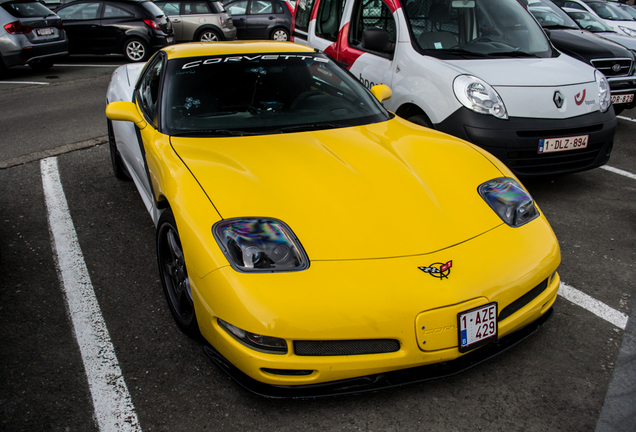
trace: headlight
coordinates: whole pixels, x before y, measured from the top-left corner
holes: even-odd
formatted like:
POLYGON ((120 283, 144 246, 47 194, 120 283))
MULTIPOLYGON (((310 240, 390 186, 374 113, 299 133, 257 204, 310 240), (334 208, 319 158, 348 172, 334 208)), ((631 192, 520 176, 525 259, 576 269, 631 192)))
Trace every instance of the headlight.
POLYGON ((517 181, 511 178, 497 178, 484 183, 478 187, 479 193, 486 202, 500 217, 505 223, 512 227, 518 227, 523 225, 538 217, 539 213, 531 196, 517 181))
POLYGON ((618 25, 619 29, 629 36, 636 36, 636 30, 629 28, 618 25))
POLYGON ((214 225, 212 229, 215 238, 233 268, 238 271, 245 272, 299 271, 309 268, 309 261, 300 243, 288 226, 279 220, 262 218, 239 218, 220 221, 214 225))
POLYGON ((455 95, 460 102, 466 107, 476 112, 483 114, 490 114, 501 119, 508 119, 506 108, 502 100, 496 91, 488 84, 484 81, 476 77, 468 75, 461 75, 455 78, 453 86, 455 95))
POLYGON ((607 111, 610 105, 611 101, 611 97, 609 84, 605 76, 599 71, 595 69, 595 77, 599 93, 599 101, 600 111, 603 112, 607 111))
POLYGON ((258 351, 276 354, 284 354, 288 351, 286 342, 284 339, 256 334, 243 330, 225 321, 218 318, 218 322, 220 326, 236 339, 249 347, 258 351))

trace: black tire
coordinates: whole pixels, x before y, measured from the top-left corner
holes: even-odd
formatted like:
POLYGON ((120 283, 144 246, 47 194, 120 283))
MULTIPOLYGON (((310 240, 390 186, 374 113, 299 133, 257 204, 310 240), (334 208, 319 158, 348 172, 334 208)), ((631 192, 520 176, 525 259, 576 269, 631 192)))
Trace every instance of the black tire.
POLYGON ((118 152, 112 126, 112 120, 107 120, 107 125, 109 145, 112 166, 115 177, 121 180, 132 180, 126 168, 121 159, 121 155, 118 152))
POLYGON ((272 31, 271 35, 271 39, 273 40, 282 41, 288 41, 289 39, 289 31, 284 28, 277 28, 272 31))
POLYGON ((198 337, 200 333, 193 302, 191 290, 182 248, 175 220, 171 210, 167 209, 162 214, 158 222, 157 235, 157 257, 161 281, 169 308, 179 328, 186 334, 192 337, 198 337))
POLYGON ((422 114, 418 114, 410 117, 407 120, 418 125, 433 129, 433 126, 431 121, 430 121, 426 115, 422 114))
POLYGON ((139 62, 146 61, 149 56, 149 48, 147 43, 141 39, 133 38, 126 41, 123 48, 123 53, 126 58, 130 61, 135 62, 139 62))
POLYGON ((41 59, 39 60, 35 60, 29 63, 29 66, 34 70, 39 72, 43 72, 48 70, 54 65, 54 61, 49 59, 41 59))
POLYGON ((210 29, 203 29, 198 35, 196 39, 201 42, 215 42, 220 41, 223 39, 222 38, 217 31, 210 29))

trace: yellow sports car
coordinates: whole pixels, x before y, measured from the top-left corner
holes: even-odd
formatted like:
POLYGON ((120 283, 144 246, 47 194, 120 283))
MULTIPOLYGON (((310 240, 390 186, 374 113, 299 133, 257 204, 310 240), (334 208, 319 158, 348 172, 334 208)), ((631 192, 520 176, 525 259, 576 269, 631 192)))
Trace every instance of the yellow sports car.
POLYGON ((106 97, 112 165, 117 178, 132 178, 157 228, 157 259, 167 303, 179 327, 187 334, 204 336, 206 352, 239 383, 260 395, 305 397, 367 390, 441 377, 462 370, 502 351, 533 332, 550 317, 559 286, 560 250, 553 231, 527 191, 502 163, 482 149, 448 135, 414 125, 385 110, 380 102, 392 96, 386 85, 376 85, 370 91, 321 52, 288 42, 220 42, 175 45, 162 49, 144 65, 128 64, 115 70, 106 97))

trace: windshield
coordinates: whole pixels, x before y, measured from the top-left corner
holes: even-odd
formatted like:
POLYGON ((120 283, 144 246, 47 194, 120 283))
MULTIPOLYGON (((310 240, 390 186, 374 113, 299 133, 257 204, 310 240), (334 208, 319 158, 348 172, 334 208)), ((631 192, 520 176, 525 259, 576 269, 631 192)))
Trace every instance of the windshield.
POLYGON ((632 21, 632 17, 628 14, 613 5, 606 3, 589 3, 588 6, 599 16, 604 19, 615 21, 632 21))
POLYGON ((542 29, 518 0, 406 0, 404 8, 416 46, 427 55, 443 58, 515 57, 526 56, 535 57, 548 57, 555 55, 542 29))
POLYGON ((634 19, 636 20, 636 9, 631 6, 626 4, 619 3, 614 5, 613 6, 617 7, 622 11, 629 15, 634 19))
POLYGON ((284 54, 217 56, 169 60, 163 96, 162 124, 168 134, 188 136, 215 136, 281 133, 361 125, 383 121, 391 118, 379 102, 352 76, 337 66, 322 54, 284 54))
POLYGON ((612 28, 607 25, 596 16, 586 11, 583 11, 571 9, 566 9, 569 16, 575 20, 580 27, 586 30, 593 32, 613 32, 612 28))
POLYGON ((579 27, 575 21, 567 15, 564 11, 549 0, 528 0, 528 9, 534 16, 543 28, 566 28, 579 29, 579 27))

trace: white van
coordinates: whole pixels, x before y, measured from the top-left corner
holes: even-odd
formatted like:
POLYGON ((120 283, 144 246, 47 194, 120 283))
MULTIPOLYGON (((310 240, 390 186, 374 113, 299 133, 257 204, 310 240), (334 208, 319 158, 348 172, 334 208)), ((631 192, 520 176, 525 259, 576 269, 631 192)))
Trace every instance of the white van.
POLYGON ((393 96, 384 103, 387 108, 402 117, 470 141, 491 152, 505 163, 518 175, 524 177, 576 172, 606 164, 609 158, 617 123, 611 103, 609 84, 601 72, 561 53, 553 47, 540 26, 522 4, 515 0, 299 0, 294 15, 292 40, 322 50, 336 60, 369 88, 376 84, 387 84, 393 91, 393 96))

